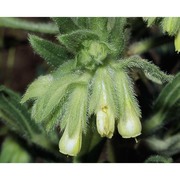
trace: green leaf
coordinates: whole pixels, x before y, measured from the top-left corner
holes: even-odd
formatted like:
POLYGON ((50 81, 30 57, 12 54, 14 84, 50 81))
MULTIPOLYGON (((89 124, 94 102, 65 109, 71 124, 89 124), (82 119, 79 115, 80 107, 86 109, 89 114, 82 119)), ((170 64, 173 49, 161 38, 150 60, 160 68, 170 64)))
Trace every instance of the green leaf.
POLYGON ((118 65, 115 64, 114 66, 116 69, 116 65, 119 68, 131 68, 129 69, 135 68, 139 68, 145 73, 146 77, 156 83, 163 83, 171 81, 173 78, 173 76, 172 75, 168 75, 161 71, 158 66, 157 66, 153 64, 147 60, 143 60, 141 57, 137 56, 132 56, 124 60, 120 60, 118 63, 120 64, 118 65))
POLYGON ((127 22, 126 23, 126 18, 122 17, 117 17, 119 18, 115 18, 114 26, 112 27, 110 28, 112 28, 111 32, 109 36, 109 43, 116 49, 115 56, 120 56, 122 54, 126 44, 127 38, 125 28, 125 26, 127 22))
POLYGON ((108 19, 109 18, 103 17, 92 17, 90 18, 89 19, 89 29, 93 31, 95 33, 99 35, 100 39, 100 40, 105 41, 107 41, 108 35, 107 27, 108 19))
POLYGON ((73 22, 72 18, 68 17, 53 17, 52 20, 56 23, 59 28, 60 33, 62 34, 69 33, 78 29, 79 29, 77 25, 73 22))
POLYGON ((171 42, 172 40, 172 38, 168 36, 162 36, 158 37, 150 37, 142 40, 138 42, 135 42, 128 47, 128 53, 126 54, 133 55, 137 54, 137 55, 145 53, 149 51, 150 49, 158 47, 163 45, 167 43, 167 44, 171 42))
POLYGON ((75 31, 69 34, 61 35, 58 36, 58 40, 71 52, 73 53, 77 53, 80 49, 82 47, 82 43, 86 40, 97 40, 99 39, 98 35, 92 32, 93 31, 85 30, 77 30, 79 31, 75 31))
POLYGON ((152 26, 155 22, 157 18, 158 17, 144 17, 143 20, 147 23, 147 27, 148 27, 152 26))
POLYGON ((89 27, 89 18, 87 17, 72 17, 73 22, 80 28, 83 29, 88 29, 89 27))
POLYGON ((16 93, 8 89, 3 86, 0 86, 0 118, 7 126, 10 130, 14 131, 20 136, 24 138, 29 142, 27 143, 32 143, 32 142, 40 146, 49 150, 50 151, 52 151, 52 146, 54 142, 53 142, 51 138, 46 136, 43 130, 36 124, 34 122, 31 118, 27 108, 19 103, 20 101, 20 96, 16 93))
POLYGON ((165 17, 165 19, 164 17, 161 25, 164 32, 166 32, 171 36, 173 36, 177 34, 180 29, 180 18, 178 17, 165 17))
POLYGON ((169 157, 166 157, 158 155, 154 155, 150 156, 147 160, 146 158, 145 163, 172 163, 173 161, 173 159, 169 157))
POLYGON ((154 110, 155 108, 158 112, 158 110, 163 109, 165 110, 170 108, 174 105, 179 101, 180 101, 180 73, 178 73, 172 81, 165 86, 156 100, 154 106, 154 110))
POLYGON ((38 37, 38 36, 33 35, 29 35, 29 40, 32 47, 37 54, 38 54, 47 61, 47 62, 56 67, 60 65, 66 61, 72 58, 72 56, 65 48, 61 46, 51 42, 38 37))
POLYGON ((27 151, 16 142, 13 138, 9 137, 7 137, 4 141, 2 145, 0 156, 0 163, 27 163, 31 161, 31 158, 27 151))
POLYGON ((18 29, 26 30, 36 32, 52 34, 57 34, 58 32, 58 27, 53 23, 36 23, 25 20, 18 18, 5 17, 1 17, 0 20, 0 27, 2 27, 18 29))
POLYGON ((14 130, 19 133, 19 134, 24 136, 33 137, 35 132, 37 133, 39 132, 39 128, 34 124, 30 117, 30 115, 27 110, 25 106, 23 106, 19 103, 20 101, 20 96, 14 92, 8 89, 3 86, 0 86, 0 116, 5 123, 7 124, 10 129, 14 130))
POLYGON ((173 80, 166 85, 156 100, 153 107, 153 114, 144 124, 144 132, 147 134, 151 132, 155 132, 156 131, 162 127, 162 125, 166 123, 172 119, 172 113, 177 105, 178 107, 180 103, 180 73, 178 73, 173 80))
POLYGON ((166 156, 172 156, 177 154, 180 153, 180 133, 177 134, 176 134, 172 136, 164 138, 154 137, 155 136, 151 137, 150 137, 145 140, 146 145, 152 150, 161 155, 166 156))

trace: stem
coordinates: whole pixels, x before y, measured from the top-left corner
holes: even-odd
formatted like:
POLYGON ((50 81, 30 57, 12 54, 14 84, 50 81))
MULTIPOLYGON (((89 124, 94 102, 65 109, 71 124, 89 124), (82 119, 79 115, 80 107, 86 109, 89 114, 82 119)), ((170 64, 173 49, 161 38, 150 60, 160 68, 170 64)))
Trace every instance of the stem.
POLYGON ((17 29, 27 30, 29 31, 45 33, 52 34, 58 34, 59 30, 58 32, 58 27, 53 23, 37 23, 31 22, 18 18, 2 17, 0 19, 0 27, 12 28, 17 29))
POLYGON ((171 37, 167 36, 161 36, 163 37, 149 38, 135 43, 130 46, 128 51, 127 53, 128 55, 132 55, 141 54, 146 52, 153 48, 169 43, 172 43, 173 41, 173 39, 171 37))

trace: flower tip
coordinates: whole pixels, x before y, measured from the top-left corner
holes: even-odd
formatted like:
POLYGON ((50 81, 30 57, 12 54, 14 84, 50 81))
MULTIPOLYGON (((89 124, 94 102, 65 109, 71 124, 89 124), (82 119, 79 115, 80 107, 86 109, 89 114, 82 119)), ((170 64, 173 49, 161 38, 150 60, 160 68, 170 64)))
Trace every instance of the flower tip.
POLYGON ((72 156, 76 156, 79 152, 81 148, 81 146, 82 136, 79 134, 75 134, 75 136, 70 137, 66 131, 65 131, 62 137, 59 142, 59 152, 60 152, 66 155, 72 156))
POLYGON ((138 134, 128 135, 121 135, 124 139, 131 138, 136 138, 136 137, 141 135, 141 133, 136 133, 138 134))
POLYGON ((115 124, 113 115, 109 115, 111 114, 108 112, 102 111, 98 111, 97 113, 97 117, 96 121, 98 133, 102 136, 100 137, 106 137, 110 139, 111 138, 112 138, 114 131, 114 124, 115 124))
POLYGON ((141 135, 142 126, 139 118, 137 117, 132 117, 130 118, 129 118, 125 120, 120 120, 120 122, 118 124, 118 131, 120 135, 124 138, 134 138, 140 135, 141 135))

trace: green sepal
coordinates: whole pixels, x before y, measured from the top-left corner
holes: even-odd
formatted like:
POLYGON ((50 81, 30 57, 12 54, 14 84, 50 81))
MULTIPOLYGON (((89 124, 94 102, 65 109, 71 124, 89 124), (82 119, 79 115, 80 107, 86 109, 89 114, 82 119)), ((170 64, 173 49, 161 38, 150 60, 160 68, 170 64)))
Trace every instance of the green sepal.
POLYGON ((134 111, 138 117, 141 117, 141 113, 138 102, 137 103, 136 95, 134 91, 133 82, 129 76, 126 71, 122 70, 116 70, 114 74, 114 78, 113 78, 116 83, 115 89, 116 88, 117 99, 116 99, 118 106, 120 114, 119 116, 121 120, 125 111, 125 109, 128 103, 131 105, 132 111, 134 111))
POLYGON ((23 103, 30 99, 36 99, 44 94, 49 86, 50 86, 53 80, 53 76, 49 75, 45 75, 47 76, 41 76, 37 79, 31 84, 30 85, 28 88, 21 101, 21 103, 23 103))
POLYGON ((113 112, 113 115, 116 116, 118 115, 117 108, 115 102, 116 102, 115 93, 115 88, 112 82, 113 82, 112 75, 113 74, 112 69, 108 68, 100 67, 102 68, 98 68, 91 82, 90 88, 91 86, 91 92, 89 106, 89 113, 88 111, 89 116, 93 114, 96 114, 99 108, 101 102, 96 100, 103 96, 103 92, 104 90, 106 95, 108 106, 113 112))
POLYGON ((32 117, 37 121, 35 122, 39 122, 39 123, 43 121, 54 112, 55 108, 59 105, 60 105, 60 102, 63 102, 63 98, 67 95, 68 91, 67 90, 68 86, 77 78, 77 75, 71 74, 67 75, 62 77, 63 78, 58 78, 54 80, 52 84, 51 84, 42 97, 38 98, 34 104, 32 111, 32 117))
POLYGON ((62 118, 63 112, 64 114, 64 109, 63 105, 60 104, 60 105, 55 108, 50 115, 43 120, 42 125, 47 133, 49 134, 53 132, 58 125, 59 127, 59 122, 62 118))
POLYGON ((68 52, 65 48, 57 44, 51 42, 47 40, 46 40, 34 35, 29 35, 29 40, 32 47, 34 51, 38 54, 50 64, 56 67, 57 67, 63 63, 67 60, 71 59, 74 56, 68 52))
POLYGON ((61 34, 64 34, 72 32, 79 29, 77 25, 73 22, 72 18, 68 17, 53 17, 52 19, 57 25, 61 34))
POLYGON ((61 129, 66 129, 64 128, 68 127, 68 133, 70 137, 75 131, 76 133, 76 129, 80 122, 82 129, 82 130, 85 134, 86 133, 87 123, 87 112, 88 94, 88 89, 87 82, 84 84, 76 84, 72 90, 67 100, 67 103, 65 107, 66 110, 60 124, 61 129))
POLYGON ((69 51, 73 53, 77 53, 80 49, 82 47, 82 43, 86 40, 97 40, 99 39, 98 35, 92 32, 93 31, 85 30, 79 30, 75 31, 69 34, 61 35, 58 36, 58 41, 59 39, 60 43, 64 45, 69 51))
POLYGON ((75 71, 76 65, 76 63, 77 65, 76 60, 72 59, 73 60, 69 60, 64 63, 61 65, 56 69, 52 72, 52 76, 56 79, 60 77, 65 76, 67 74, 74 73, 75 71))

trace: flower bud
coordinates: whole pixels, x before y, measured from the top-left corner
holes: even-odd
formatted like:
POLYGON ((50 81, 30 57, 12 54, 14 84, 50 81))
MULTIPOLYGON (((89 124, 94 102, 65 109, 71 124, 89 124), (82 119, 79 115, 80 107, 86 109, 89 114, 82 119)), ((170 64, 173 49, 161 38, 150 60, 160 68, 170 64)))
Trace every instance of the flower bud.
POLYGON ((59 142, 59 148, 61 153, 66 154, 72 156, 76 156, 79 152, 81 148, 82 138, 82 129, 80 125, 78 125, 78 127, 74 133, 70 136, 68 132, 68 126, 66 127, 62 137, 61 138, 59 142))
POLYGON ((180 50, 180 31, 179 31, 175 38, 175 49, 179 54, 180 50))
POLYGON ((79 66, 83 66, 88 69, 94 69, 96 65, 101 64, 103 64, 103 62, 106 58, 109 52, 109 49, 106 44, 98 41, 84 41, 83 46, 84 44, 84 48, 80 51, 76 57, 77 61, 77 63, 79 66))
POLYGON ((131 106, 131 104, 126 104, 125 109, 124 107, 124 112, 123 117, 119 120, 118 125, 118 131, 120 135, 124 138, 133 138, 139 136, 141 133, 142 128, 140 120, 138 116, 135 112, 131 106))

